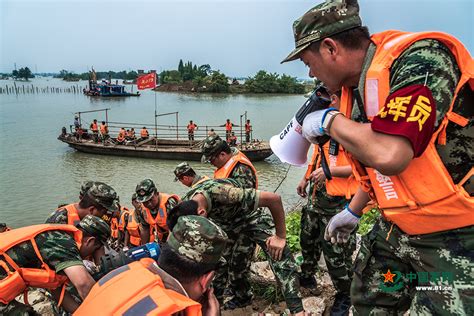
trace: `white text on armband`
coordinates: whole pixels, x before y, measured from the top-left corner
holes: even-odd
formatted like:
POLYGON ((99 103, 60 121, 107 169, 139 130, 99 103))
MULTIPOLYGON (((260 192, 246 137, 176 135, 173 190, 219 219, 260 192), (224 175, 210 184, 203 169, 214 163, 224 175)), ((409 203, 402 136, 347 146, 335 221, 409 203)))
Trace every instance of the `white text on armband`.
POLYGON ((397 193, 394 188, 393 183, 390 177, 382 174, 378 171, 374 170, 379 187, 381 187, 385 194, 385 198, 388 200, 393 199, 398 199, 398 197, 397 193))

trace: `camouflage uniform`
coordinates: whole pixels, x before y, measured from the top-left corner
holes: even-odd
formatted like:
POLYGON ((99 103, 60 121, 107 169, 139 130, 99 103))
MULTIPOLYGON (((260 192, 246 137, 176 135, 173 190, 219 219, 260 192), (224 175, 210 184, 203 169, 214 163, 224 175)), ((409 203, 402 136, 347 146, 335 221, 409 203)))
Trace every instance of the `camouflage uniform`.
MULTIPOLYGON (((102 219, 109 223, 112 217, 113 213, 119 211, 119 199, 117 194, 115 190, 111 187, 105 183, 99 182, 88 181, 81 186, 80 195, 84 196, 87 194, 93 201, 107 210, 107 214, 104 215, 102 219)), ((57 210, 53 211, 50 215, 46 220, 46 223, 68 224, 67 210, 64 208, 60 208, 57 210)))
POLYGON ((227 234, 230 240, 236 240, 239 235, 245 235, 261 246, 264 251, 280 285, 288 307, 293 314, 303 310, 297 274, 297 266, 291 253, 287 245, 285 247, 281 261, 275 261, 267 254, 265 241, 271 236, 275 234, 274 224, 271 215, 263 210, 258 208, 259 191, 252 189, 242 189, 238 182, 232 179, 213 179, 199 184, 191 190, 183 197, 183 201, 190 200, 195 194, 203 194, 207 201, 208 207, 208 217, 221 227, 227 234))
MULTIPOLYGON (((62 274, 65 269, 74 266, 82 266, 84 265, 78 248, 73 236, 66 232, 60 230, 56 231, 52 230, 41 233, 34 238, 44 262, 57 273, 62 274)), ((30 241, 26 241, 10 249, 6 252, 19 267, 26 268, 41 268, 41 264, 30 241)), ((102 220, 92 215, 88 215, 77 225, 80 229, 97 238, 104 245, 110 235, 110 227, 102 220)), ((0 315, 20 315, 31 309, 18 302, 14 302, 6 305, 0 304, 0 315)), ((6 272, 0 265, 0 279, 6 277, 6 272)), ((6 260, 0 254, 0 260, 6 260)), ((12 269, 11 265, 7 265, 12 269)))
MULTIPOLYGON (((474 226, 434 233, 410 236, 404 233, 396 226, 381 218, 370 234, 363 238, 361 250, 356 261, 354 278, 351 290, 352 302, 355 308, 355 314, 401 314, 410 307, 414 314, 473 314, 473 298, 474 226), (440 273, 444 273, 453 277, 452 290, 436 291, 416 291, 416 282, 407 282, 403 277, 410 272, 419 278, 418 283, 437 285, 439 280, 428 279, 440 273), (395 282, 380 279, 382 273, 388 275, 388 270, 397 271, 395 282), (396 285, 387 290, 388 283, 396 285)), ((436 103, 437 127, 447 113, 460 77, 459 67, 449 49, 439 41, 432 39, 422 39, 412 44, 395 60, 390 69, 390 94, 402 88, 414 85, 426 85, 430 90, 436 103)), ((300 53, 313 42, 349 29, 363 25, 358 14, 359 8, 356 0, 327 1, 311 9, 300 19, 294 23, 296 49, 283 61, 298 59, 300 53)), ((473 156, 472 145, 474 137, 472 115, 472 92, 467 86, 461 89, 452 111, 470 119, 466 127, 448 123, 447 131, 447 145, 437 145, 437 149, 443 163, 456 184, 472 167, 473 156)), ((366 53, 357 89, 354 89, 354 97, 359 94, 364 104, 365 80, 376 50, 375 44, 371 43, 366 53)), ((358 122, 365 122, 365 115, 359 111, 365 107, 354 98, 351 119, 358 122)), ((470 195, 474 195, 474 185, 471 178, 464 186, 470 195)))
POLYGON ((314 189, 314 183, 310 181, 308 203, 302 210, 300 241, 302 251, 303 261, 301 268, 302 271, 301 276, 306 279, 312 278, 317 271, 319 258, 323 252, 328 271, 334 286, 338 293, 350 295, 350 286, 352 278, 352 255, 355 250, 355 232, 350 236, 348 244, 344 245, 333 244, 329 241, 324 240, 324 232, 329 221, 334 215, 343 210, 347 202, 345 197, 332 196, 327 194, 325 186, 317 189, 313 198, 312 193, 314 189))
MULTIPOLYGON (((411 307, 412 311, 418 314, 432 313, 442 315, 471 315, 474 311, 474 301, 468 293, 473 291, 474 278, 472 274, 474 258, 474 226, 436 233, 412 236, 403 233, 396 225, 392 225, 381 218, 371 233, 363 239, 363 245, 356 261, 354 281, 352 287, 352 299, 357 312, 361 314, 380 311, 402 313, 411 307), (380 284, 380 275, 389 269, 404 274, 430 272, 451 273, 454 278, 453 291, 416 291, 414 285, 425 284, 437 285, 437 282, 404 282, 405 286, 397 291, 385 292, 373 284, 377 279, 380 284)), ((415 84, 424 84, 427 70, 429 73, 427 84, 436 102, 438 125, 449 108, 460 73, 454 58, 445 46, 436 40, 426 39, 414 43, 402 53, 392 66, 390 73, 390 94, 403 87, 415 84)), ((468 127, 463 128, 455 124, 448 124, 446 146, 437 146, 438 153, 456 183, 468 172, 472 165, 473 122, 470 120, 468 127)), ((466 117, 470 117, 466 90, 454 105, 454 111, 466 117)), ((375 53, 375 45, 371 44, 368 50, 360 82, 359 89, 363 91, 366 72, 375 53)), ((358 106, 353 106, 352 120, 360 121, 362 116, 358 106)), ((465 185, 468 192, 473 193, 472 182, 465 185)))
MULTIPOLYGON (((156 192, 158 192, 156 187, 154 183, 151 179, 145 179, 138 184, 136 188, 137 202, 143 203, 151 199, 156 192)), ((147 215, 143 208, 139 211, 135 211, 137 222, 138 220, 139 225, 145 229, 150 229, 150 225, 147 220, 147 215)), ((170 197, 166 203, 165 208, 166 214, 159 213, 161 217, 166 217, 169 212, 173 207, 177 205, 178 201, 174 198, 170 197)), ((154 209, 150 209, 150 213, 153 218, 157 218, 156 217, 160 211, 159 204, 154 209)), ((165 241, 168 233, 168 227, 160 227, 163 231, 164 238, 165 241)))
MULTIPOLYGON (((224 266, 219 270, 215 280, 216 295, 219 299, 227 302, 233 300, 237 303, 237 308, 239 303, 245 305, 252 299, 253 295, 249 279, 251 262, 256 248, 256 243, 244 235, 240 235, 236 240, 232 240, 233 246, 227 248, 224 257, 228 264, 228 269, 224 266), (223 290, 226 289, 225 298, 223 290)), ((237 163, 228 178, 238 181, 243 188, 256 188, 257 184, 257 176, 249 166, 241 163, 237 163)), ((204 160, 219 151, 221 144, 225 142, 219 136, 207 137, 202 149, 204 160)), ((237 155, 240 151, 236 148, 231 148, 233 156, 237 155)))

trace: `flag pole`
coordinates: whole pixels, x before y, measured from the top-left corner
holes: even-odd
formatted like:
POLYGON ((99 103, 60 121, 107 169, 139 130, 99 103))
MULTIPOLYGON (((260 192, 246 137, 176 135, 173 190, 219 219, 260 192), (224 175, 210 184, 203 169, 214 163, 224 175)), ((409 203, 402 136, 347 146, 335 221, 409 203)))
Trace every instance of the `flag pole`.
MULTIPOLYGON (((153 88, 154 94, 154 99, 155 119, 155 147, 157 151, 157 97, 157 93, 153 88)), ((156 81, 157 77, 155 72, 155 89, 156 87, 156 81)))

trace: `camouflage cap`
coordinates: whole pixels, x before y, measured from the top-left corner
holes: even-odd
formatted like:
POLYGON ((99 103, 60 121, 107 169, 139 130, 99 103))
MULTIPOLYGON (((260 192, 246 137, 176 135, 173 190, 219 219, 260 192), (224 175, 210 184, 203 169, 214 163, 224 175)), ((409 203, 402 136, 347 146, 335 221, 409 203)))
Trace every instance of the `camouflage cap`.
POLYGON ((195 262, 202 263, 207 263, 214 264, 219 262, 228 240, 225 232, 218 226, 206 218, 200 216, 190 215, 188 216, 181 216, 178 220, 167 242, 170 248, 174 249, 177 253, 195 262))
POLYGON ((152 198, 153 194, 158 191, 154 183, 151 179, 144 179, 137 185, 135 190, 137 195, 136 201, 140 203, 146 202, 147 201, 152 198))
POLYGON ((208 162, 209 162, 210 158, 216 154, 221 151, 221 149, 225 146, 226 142, 221 138, 217 135, 211 135, 206 138, 201 148, 201 152, 203 155, 201 159, 201 163, 208 162))
POLYGON ((175 177, 174 181, 178 181, 180 176, 192 169, 192 168, 187 162, 183 162, 179 164, 178 164, 174 171, 175 177))
POLYGON ((81 197, 84 196, 93 185, 94 183, 94 181, 85 181, 81 186, 80 192, 79 194, 81 197))
POLYGON ((110 186, 102 182, 94 182, 90 188, 85 194, 90 197, 93 201, 107 209, 110 213, 115 212, 119 210, 119 203, 118 196, 115 190, 110 186))
POLYGON ((89 235, 95 237, 101 243, 105 245, 107 241, 111 234, 111 230, 109 225, 103 220, 96 216, 90 215, 86 215, 76 226, 85 232, 89 235))
POLYGON ((350 29, 361 26, 362 24, 359 14, 359 6, 356 0, 326 0, 326 1, 314 7, 307 12, 293 23, 293 29, 295 41, 295 48, 281 63, 294 60, 298 58, 300 53, 312 43, 350 29))

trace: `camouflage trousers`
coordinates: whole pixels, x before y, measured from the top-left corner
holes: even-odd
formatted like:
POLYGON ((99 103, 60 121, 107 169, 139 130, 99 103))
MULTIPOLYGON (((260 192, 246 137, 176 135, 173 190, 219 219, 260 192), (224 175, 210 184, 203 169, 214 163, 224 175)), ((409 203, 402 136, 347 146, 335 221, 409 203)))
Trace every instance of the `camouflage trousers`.
POLYGON ((411 315, 474 315, 474 226, 423 235, 407 235, 396 226, 381 217, 370 233, 362 238, 362 244, 355 263, 355 272, 351 290, 351 297, 355 310, 355 315, 401 315, 409 309, 411 315))
POLYGON ((15 300, 13 300, 8 304, 4 304, 0 303, 0 315, 5 316, 35 316, 39 315, 32 307, 19 302, 15 300))
POLYGON ((227 264, 221 266, 214 280, 213 286, 214 286, 216 296, 221 302, 225 302, 229 300, 234 299, 240 302, 245 302, 251 299, 253 296, 251 285, 249 280, 250 276, 250 268, 251 262, 256 246, 255 242, 245 235, 241 235, 234 243, 230 243, 223 254, 227 264))
POLYGON ((227 234, 230 240, 238 240, 239 236, 247 236, 251 240, 260 246, 265 253, 278 284, 281 288, 282 294, 291 313, 295 313, 303 311, 302 299, 299 289, 299 281, 297 271, 297 265, 289 248, 285 246, 281 260, 276 261, 271 258, 266 249, 266 240, 270 237, 275 234, 273 219, 268 210, 264 209, 259 209, 248 212, 244 216, 237 218, 230 224, 216 221, 217 224, 220 225, 227 234))
MULTIPOLYGON (((333 244, 329 241, 324 240, 324 234, 327 224, 333 215, 323 214, 323 210, 315 206, 306 206, 302 208, 300 242, 302 250, 303 262, 301 266, 301 276, 305 278, 312 277, 319 270, 318 263, 322 252, 333 284, 337 292, 349 295, 352 278, 352 255, 355 250, 356 245, 355 232, 350 236, 348 244, 340 245, 333 244)), ((342 208, 335 211, 336 212, 342 210, 342 208)))

